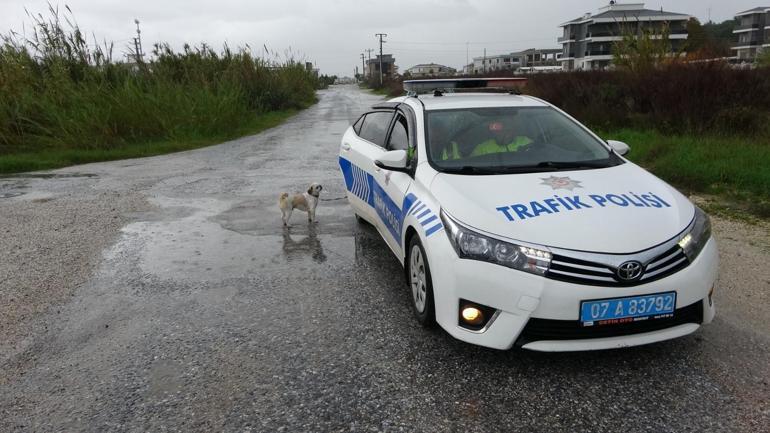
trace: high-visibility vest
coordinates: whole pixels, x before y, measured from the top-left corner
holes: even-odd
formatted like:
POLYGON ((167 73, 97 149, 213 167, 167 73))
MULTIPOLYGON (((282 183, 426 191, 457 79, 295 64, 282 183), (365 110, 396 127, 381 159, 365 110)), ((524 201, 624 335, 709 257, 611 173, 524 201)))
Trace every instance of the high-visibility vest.
POLYGON ((506 152, 514 152, 518 150, 518 148, 526 145, 532 143, 532 140, 524 136, 517 136, 512 142, 506 145, 499 145, 495 139, 490 139, 478 144, 470 155, 471 156, 476 156, 506 152))
POLYGON ((459 147, 457 143, 453 141, 449 145, 449 152, 446 147, 443 149, 441 157, 442 160, 447 160, 451 159, 454 160, 461 159, 462 157, 459 151, 459 147))

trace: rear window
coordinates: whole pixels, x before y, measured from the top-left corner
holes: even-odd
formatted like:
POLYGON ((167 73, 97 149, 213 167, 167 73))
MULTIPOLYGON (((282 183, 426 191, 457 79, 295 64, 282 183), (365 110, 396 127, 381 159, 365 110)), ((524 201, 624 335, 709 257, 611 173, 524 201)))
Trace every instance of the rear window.
POLYGON ((358 136, 380 146, 384 146, 386 136, 389 124, 393 116, 393 112, 374 112, 366 114, 358 136))

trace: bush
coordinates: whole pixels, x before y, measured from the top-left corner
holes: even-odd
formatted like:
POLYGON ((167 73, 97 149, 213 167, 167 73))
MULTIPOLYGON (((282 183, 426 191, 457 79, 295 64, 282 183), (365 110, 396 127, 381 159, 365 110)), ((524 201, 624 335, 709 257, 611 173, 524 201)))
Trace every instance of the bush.
POLYGON ((151 61, 134 63, 114 62, 111 58, 112 46, 90 48, 76 24, 63 25, 56 10, 51 8, 51 19, 36 18, 32 38, 20 40, 14 33, 3 38, 0 48, 0 154, 48 148, 111 148, 125 143, 203 137, 229 133, 253 122, 258 115, 271 111, 305 107, 315 101, 316 78, 299 62, 289 59, 279 62, 255 58, 245 49, 232 52, 227 46, 219 53, 204 45, 176 52, 167 45, 159 44, 154 47, 151 61))
POLYGON ((677 63, 636 73, 625 70, 573 72, 531 75, 527 85, 527 93, 540 97, 560 107, 583 122, 602 129, 630 127, 652 128, 664 132, 687 133, 713 133, 726 135, 763 136, 770 134, 770 76, 765 69, 737 70, 720 63, 681 64, 677 63))

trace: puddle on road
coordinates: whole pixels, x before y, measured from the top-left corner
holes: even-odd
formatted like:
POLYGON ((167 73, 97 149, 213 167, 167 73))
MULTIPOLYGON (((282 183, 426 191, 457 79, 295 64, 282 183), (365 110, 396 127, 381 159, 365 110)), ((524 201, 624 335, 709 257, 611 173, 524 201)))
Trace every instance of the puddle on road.
POLYGON ((125 253, 116 250, 139 249, 141 271, 163 279, 212 281, 266 274, 281 278, 289 272, 331 273, 333 263, 354 263, 357 250, 354 218, 329 217, 336 211, 329 207, 319 214, 320 223, 309 226, 298 214, 292 228, 284 229, 276 206, 275 212, 262 209, 252 203, 235 205, 232 201, 213 199, 183 199, 155 198, 154 202, 162 208, 166 218, 159 220, 146 220, 127 225, 123 230, 125 235, 111 255, 116 258, 125 253))

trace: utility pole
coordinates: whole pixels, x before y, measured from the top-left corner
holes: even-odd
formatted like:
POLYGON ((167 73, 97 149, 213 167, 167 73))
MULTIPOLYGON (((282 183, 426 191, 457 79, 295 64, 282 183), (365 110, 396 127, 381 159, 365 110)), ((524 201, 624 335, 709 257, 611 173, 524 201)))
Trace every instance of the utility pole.
POLYGON ((369 63, 371 60, 371 53, 375 50, 371 49, 366 49, 365 51, 367 52, 368 56, 369 63))
POLYGON ((361 54, 362 66, 362 70, 363 74, 366 74, 365 57, 365 56, 362 52, 361 54))
POLYGON ((469 42, 466 42, 466 64, 465 62, 466 69, 469 64, 469 42))
POLYGON ((143 53, 141 39, 141 31, 139 27, 140 22, 137 18, 134 21, 136 25, 136 31, 137 37, 133 38, 134 42, 135 54, 135 60, 138 64, 143 62, 143 53))
POLYGON ((380 85, 384 84, 383 83, 383 67, 382 63, 383 57, 383 53, 382 44, 386 41, 383 41, 383 37, 387 37, 387 34, 382 33, 378 33, 374 35, 379 38, 379 48, 380 46, 379 53, 380 51, 379 60, 379 67, 380 85))

